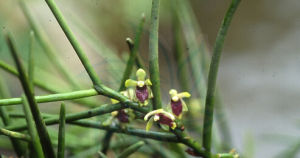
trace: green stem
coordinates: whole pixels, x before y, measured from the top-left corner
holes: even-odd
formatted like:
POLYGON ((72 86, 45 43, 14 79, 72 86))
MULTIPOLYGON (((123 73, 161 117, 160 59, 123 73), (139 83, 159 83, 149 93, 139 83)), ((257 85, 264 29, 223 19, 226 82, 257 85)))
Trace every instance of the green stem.
POLYGON ((30 40, 29 53, 28 57, 29 55, 28 71, 28 80, 29 80, 32 87, 33 87, 34 75, 34 52, 33 48, 34 44, 34 32, 32 31, 30 31, 30 40))
POLYGON ((150 87, 152 88, 154 98, 153 99, 153 110, 162 108, 161 100, 160 87, 160 82, 159 65, 158 46, 158 38, 159 18, 159 6, 160 0, 152 0, 151 19, 150 29, 149 40, 149 58, 150 56, 149 65, 150 76, 151 82, 154 84, 150 87))
POLYGON ((119 158, 127 158, 127 157, 135 152, 145 144, 145 143, 144 141, 140 141, 130 146, 121 153, 120 154, 118 157, 119 158))
POLYGON ((127 62, 125 70, 123 74, 123 76, 121 80, 121 85, 120 83, 119 91, 121 91, 125 89, 125 84, 124 84, 127 79, 130 78, 131 73, 135 62, 136 60, 137 53, 140 45, 140 42, 143 31, 145 20, 145 16, 143 15, 141 20, 137 31, 136 34, 134 45, 129 57, 128 61, 127 62))
POLYGON ((22 140, 29 142, 31 141, 31 139, 29 135, 24 134, 17 132, 11 131, 6 129, 0 128, 0 134, 7 136, 11 138, 22 140))
POLYGON ((178 142, 178 139, 174 134, 165 132, 160 132, 148 131, 126 127, 127 128, 122 128, 118 126, 105 126, 100 123, 95 121, 85 120, 77 120, 79 121, 74 121, 69 123, 77 125, 84 127, 93 128, 99 129, 112 131, 116 133, 122 133, 127 135, 131 135, 139 137, 152 139, 156 140, 161 141, 178 142))
POLYGON ((27 6, 26 5, 25 0, 19 0, 21 8, 25 16, 34 32, 40 44, 44 50, 50 61, 54 63, 53 65, 57 68, 63 77, 63 78, 67 79, 67 82, 71 84, 73 87, 73 89, 80 89, 78 84, 74 78, 71 74, 70 71, 66 70, 66 68, 58 58, 54 52, 55 52, 53 48, 45 41, 47 41, 45 37, 41 31, 43 29, 40 29, 38 25, 34 20, 33 16, 30 13, 27 6))
POLYGON ((101 83, 101 82, 92 66, 87 57, 85 53, 79 43, 75 37, 75 36, 67 24, 62 14, 56 5, 54 1, 55 0, 46 0, 46 2, 54 15, 59 24, 67 37, 69 41, 73 47, 79 58, 86 70, 94 85, 100 85, 101 83))
POLYGON ((29 107, 28 102, 25 96, 23 95, 22 94, 23 108, 25 115, 26 120, 29 134, 30 134, 31 138, 31 142, 33 150, 33 152, 32 153, 36 155, 39 158, 44 158, 44 155, 41 144, 40 145, 40 140, 37 133, 35 126, 34 120, 29 107))
MULTIPOLYGON (((35 85, 40 88, 51 93, 59 93, 59 92, 47 84, 44 84, 44 82, 39 80, 34 80, 34 85, 35 85)), ((13 67, 2 61, 0 61, 0 67, 7 72, 18 77, 19 75, 19 74, 16 69, 13 68, 13 67)), ((73 102, 79 103, 84 105, 88 105, 92 107, 94 107, 98 106, 98 103, 90 102, 83 100, 76 100, 73 102)), ((14 100, 17 102, 16 104, 22 103, 20 101, 20 99, 16 99, 19 101, 14 100)), ((14 102, 13 100, 12 102, 14 102)))
POLYGON ((57 158, 64 158, 65 146, 65 127, 66 119, 65 108, 65 104, 63 103, 62 102, 60 111, 59 126, 59 130, 58 141, 58 145, 57 158))
MULTIPOLYGON (((143 31, 145 20, 145 16, 143 15, 138 28, 137 33, 136 31, 135 43, 131 50, 131 52, 128 60, 126 66, 125 70, 123 74, 119 88, 119 91, 121 91, 125 89, 125 84, 124 84, 127 79, 130 78, 134 64, 135 61, 137 61, 137 53, 139 48, 141 37, 143 31)), ((113 135, 113 132, 109 131, 108 130, 105 134, 103 141, 103 145, 102 150, 103 153, 106 153, 109 147, 110 141, 113 135)))
POLYGON ((106 132, 102 141, 103 143, 102 142, 103 145, 101 151, 102 153, 106 154, 108 149, 109 149, 110 143, 112 137, 114 132, 110 131, 106 131, 106 132))
POLYGON ((208 84, 206 100, 205 109, 204 119, 203 130, 203 146, 208 154, 211 152, 211 144, 212 126, 213 122, 214 100, 214 96, 216 85, 216 81, 217 77, 220 58, 224 42, 225 37, 227 32, 234 13, 236 10, 240 1, 241 0, 232 0, 232 2, 227 12, 223 21, 220 29, 217 36, 214 47, 213 54, 209 70, 208 80, 208 84))
MULTIPOLYGON (((102 105, 99 107, 76 113, 68 114, 66 116, 66 122, 69 122, 77 120, 82 119, 93 117, 98 115, 102 115, 108 113, 125 108, 127 107, 120 104, 104 104, 106 105, 102 105)), ((48 118, 44 120, 46 125, 51 125, 59 123, 59 117, 57 116, 49 118, 48 118)), ((19 124, 17 125, 12 125, 7 127, 7 129, 17 131, 26 129, 26 124, 19 124)))
MULTIPOLYGON (((145 67, 140 55, 141 54, 137 54, 136 57, 135 61, 137 68, 141 68, 145 70, 145 67)), ((134 45, 133 41, 129 38, 126 38, 126 42, 129 48, 131 54, 133 51, 134 45)))
MULTIPOLYGON (((16 139, 10 138, 10 140, 15 151, 18 157, 22 157, 23 156, 25 152, 23 147, 20 141, 16 139)), ((10 116, 8 112, 5 107, 0 107, 0 115, 2 119, 3 123, 5 126, 9 126, 11 123, 10 116)), ((1 98, 5 98, 9 97, 9 91, 6 85, 0 76, 0 94, 1 98)))
MULTIPOLYGON (((87 89, 89 90, 84 90, 76 91, 65 93, 53 94, 42 96, 36 96, 34 97, 36 102, 39 103, 51 102, 69 100, 83 98, 98 95, 97 91, 94 89, 87 89)), ((20 98, 10 98, 8 99, 1 99, 0 102, 0 106, 9 105, 21 104, 22 103, 22 99, 20 98)))
POLYGON ((47 156, 48 157, 55 158, 54 150, 53 150, 50 138, 46 128, 46 126, 43 120, 37 104, 35 101, 34 96, 34 92, 31 86, 25 73, 23 65, 22 65, 20 60, 14 43, 10 34, 9 33, 7 37, 6 38, 10 51, 14 59, 16 65, 19 72, 19 78, 27 98, 29 103, 30 107, 38 132, 41 142, 44 151, 47 156))

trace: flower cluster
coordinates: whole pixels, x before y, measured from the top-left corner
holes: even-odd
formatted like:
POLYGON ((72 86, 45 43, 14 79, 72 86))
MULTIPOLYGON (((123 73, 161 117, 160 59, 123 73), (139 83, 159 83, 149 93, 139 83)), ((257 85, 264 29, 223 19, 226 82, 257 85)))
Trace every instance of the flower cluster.
MULTIPOLYGON (((150 112, 145 115, 144 119, 147 123, 146 130, 149 131, 154 121, 155 122, 159 123, 163 129, 167 130, 170 128, 174 130, 177 126, 175 119, 181 119, 183 112, 189 111, 188 110, 187 106, 183 99, 184 98, 189 98, 191 95, 187 92, 183 92, 179 93, 174 89, 169 90, 170 98, 170 102, 167 110, 161 109, 155 110, 150 112)), ((150 79, 146 79, 146 72, 142 69, 138 69, 136 73, 136 79, 138 80, 129 79, 125 81, 125 86, 128 90, 120 92, 123 95, 127 97, 134 102, 138 102, 140 106, 145 106, 149 104, 149 99, 154 98, 150 87, 152 86, 150 79)), ((104 124, 111 124, 113 120, 118 120, 119 123, 124 124, 129 123, 135 116, 132 109, 124 109, 112 112, 110 118, 104 124)), ((112 103, 118 103, 119 101, 112 99, 112 103)))

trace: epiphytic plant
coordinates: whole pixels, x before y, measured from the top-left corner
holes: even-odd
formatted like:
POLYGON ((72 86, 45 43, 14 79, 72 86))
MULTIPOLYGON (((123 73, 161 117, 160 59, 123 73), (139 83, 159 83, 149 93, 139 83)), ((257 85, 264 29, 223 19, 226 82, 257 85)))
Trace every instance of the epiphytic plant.
MULTIPOLYGON (((5 36, 9 50, 13 57, 17 69, 0 60, 1 68, 18 77, 24 90, 24 95, 19 98, 0 99, 0 113, 5 126, 0 128, 0 133, 9 137, 18 156, 22 157, 45 157, 50 158, 66 156, 65 150, 69 147, 72 155, 71 147, 65 141, 68 136, 66 124, 75 125, 83 127, 103 130, 107 130, 102 142, 97 142, 101 145, 96 150, 100 157, 106 157, 107 148, 112 148, 112 133, 120 133, 133 136, 131 139, 119 144, 118 139, 114 140, 118 152, 116 157, 126 157, 147 145, 151 149, 143 152, 164 157, 186 157, 181 148, 187 148, 187 154, 209 158, 237 158, 238 154, 233 150, 227 153, 221 153, 232 148, 231 144, 225 144, 223 150, 212 150, 212 127, 214 115, 214 105, 218 67, 225 37, 234 13, 238 6, 240 0, 233 0, 226 14, 216 39, 209 70, 206 63, 207 52, 200 52, 196 36, 197 32, 193 25, 192 17, 188 2, 180 0, 172 1, 174 20, 174 29, 176 50, 175 57, 178 65, 182 64, 184 55, 180 46, 184 38, 190 48, 188 54, 195 53, 201 54, 203 61, 200 66, 198 59, 189 55, 191 63, 191 70, 197 83, 196 89, 199 94, 199 104, 205 105, 204 116, 199 111, 199 116, 191 115, 187 117, 196 118, 200 116, 204 117, 204 123, 195 122, 196 127, 203 126, 190 131, 194 135, 202 133, 202 146, 194 137, 189 135, 183 124, 186 120, 182 112, 188 112, 189 101, 182 100, 191 96, 188 92, 179 93, 174 88, 169 91, 171 97, 169 105, 170 111, 166 110, 161 98, 158 50, 159 6, 160 0, 152 0, 152 4, 149 35, 149 65, 150 79, 146 79, 146 72, 138 54, 138 50, 145 19, 142 17, 134 42, 129 39, 127 41, 131 52, 120 84, 120 88, 116 91, 105 85, 96 73, 86 54, 54 0, 45 0, 71 45, 74 49, 91 80, 93 88, 81 91, 81 86, 66 69, 45 40, 40 29, 27 8, 24 0, 20 0, 20 4, 33 32, 31 36, 31 44, 35 37, 51 61, 60 72, 64 78, 72 87, 72 92, 61 92, 34 75, 34 57, 33 52, 31 48, 27 72, 19 56, 20 54, 12 35, 8 32, 5 36), (38 104, 47 102, 64 101, 71 100, 75 103, 89 107, 90 109, 75 113, 65 113, 66 106, 62 102, 60 115, 41 113, 38 104), (79 100, 77 99, 100 95, 111 98, 112 103, 100 105, 98 101, 92 100, 79 100), (24 113, 8 113, 3 106, 15 105, 22 104, 24 108, 24 113), (54 139, 47 125, 59 124, 58 138, 54 139), (35 96, 34 87, 38 87, 52 94, 41 96, 35 96), (172 144, 157 147, 157 143, 145 139, 155 140, 163 142, 172 142, 172 144), (16 116, 26 119, 26 123, 22 122, 11 123, 16 116), (131 72, 136 64, 136 80, 130 79, 131 72), (152 124, 156 123, 157 131, 150 131, 152 124), (208 69, 208 83, 206 87, 205 74, 208 69), (98 115, 99 120, 87 119, 98 115), (57 153, 54 149, 54 141, 57 142, 57 153), (146 126, 146 130, 138 129, 139 126, 146 126), (21 141, 25 142, 26 146, 21 146, 21 141), (140 123, 139 119, 147 121, 147 126, 144 121, 140 123), (182 31, 185 37, 180 37, 182 31), (186 147, 178 146, 183 143, 186 147)), ((187 70, 180 67, 180 77, 181 89, 188 91, 187 70)), ((230 143, 230 137, 226 124, 222 133, 224 142, 230 143)), ((3 88, 4 84, 2 84, 2 97, 7 97, 3 88)), ((217 113, 221 113, 218 109, 217 113)))

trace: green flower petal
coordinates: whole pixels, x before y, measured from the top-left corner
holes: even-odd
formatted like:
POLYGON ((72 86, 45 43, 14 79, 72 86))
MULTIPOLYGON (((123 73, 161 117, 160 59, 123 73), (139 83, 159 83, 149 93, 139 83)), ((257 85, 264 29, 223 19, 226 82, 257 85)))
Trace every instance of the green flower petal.
POLYGON ((147 123, 146 127, 146 131, 149 131, 152 126, 154 121, 154 117, 151 117, 149 121, 147 123))
POLYGON ((142 69, 141 68, 137 70, 136 75, 138 81, 144 81, 146 76, 146 72, 142 69))
POLYGON ((137 85, 137 81, 130 79, 129 79, 125 81, 125 87, 135 87, 137 85))

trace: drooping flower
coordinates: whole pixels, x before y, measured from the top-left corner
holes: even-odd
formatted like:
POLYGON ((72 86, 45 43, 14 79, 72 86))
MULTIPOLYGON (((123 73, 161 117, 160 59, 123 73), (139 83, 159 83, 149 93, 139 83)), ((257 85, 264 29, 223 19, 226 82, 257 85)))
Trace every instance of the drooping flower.
POLYGON ((175 122, 175 116, 172 114, 163 110, 164 109, 160 109, 149 112, 145 115, 144 120, 147 121, 146 130, 149 131, 154 121, 160 123, 162 126, 165 125, 171 128, 171 129, 175 129, 177 126, 175 122))
MULTIPOLYGON (((133 112, 133 110, 128 108, 129 109, 123 109, 116 111, 111 112, 111 117, 110 117, 102 124, 107 125, 109 125, 114 121, 112 120, 117 119, 121 124, 128 123, 135 118, 135 116, 133 112)), ((121 91, 123 92, 119 92, 123 95, 129 98, 131 98, 130 95, 130 91, 121 91)), ((120 102, 119 101, 114 99, 111 99, 112 104, 116 104, 120 102)))
POLYGON ((150 80, 151 79, 146 79, 146 73, 142 68, 138 69, 136 73, 137 81, 135 80, 129 79, 125 81, 125 87, 128 88, 134 88, 135 92, 135 96, 134 99, 133 97, 134 101, 140 102, 138 103, 142 106, 146 106, 148 103, 148 99, 152 98, 153 96, 152 92, 150 87, 152 84, 150 80))
POLYGON ((170 97, 171 95, 171 100, 170 102, 172 113, 179 118, 181 118, 183 112, 189 111, 188 110, 187 106, 186 104, 182 98, 189 98, 191 96, 190 93, 186 92, 176 93, 178 92, 174 89, 172 89, 169 91, 170 97))

